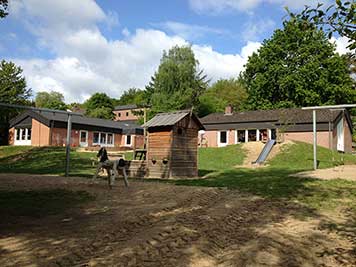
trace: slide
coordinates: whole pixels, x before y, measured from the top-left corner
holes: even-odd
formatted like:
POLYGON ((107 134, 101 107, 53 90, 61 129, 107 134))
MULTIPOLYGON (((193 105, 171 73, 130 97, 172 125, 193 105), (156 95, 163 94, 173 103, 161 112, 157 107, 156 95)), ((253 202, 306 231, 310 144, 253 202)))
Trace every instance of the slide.
POLYGON ((267 158, 267 157, 272 149, 276 142, 276 140, 269 140, 265 145, 259 156, 255 162, 252 163, 255 164, 262 164, 267 158))

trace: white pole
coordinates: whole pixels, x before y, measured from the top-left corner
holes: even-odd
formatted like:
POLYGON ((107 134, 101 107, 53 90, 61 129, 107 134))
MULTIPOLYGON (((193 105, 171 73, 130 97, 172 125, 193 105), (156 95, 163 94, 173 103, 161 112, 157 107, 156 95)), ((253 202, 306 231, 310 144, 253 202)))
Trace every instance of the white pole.
POLYGON ((317 137, 316 120, 316 111, 314 108, 313 113, 313 152, 314 166, 314 170, 318 169, 317 168, 317 137))
POLYGON ((69 175, 70 155, 70 151, 71 137, 72 119, 72 115, 70 114, 68 114, 67 129, 66 149, 66 161, 65 176, 68 177, 69 175))

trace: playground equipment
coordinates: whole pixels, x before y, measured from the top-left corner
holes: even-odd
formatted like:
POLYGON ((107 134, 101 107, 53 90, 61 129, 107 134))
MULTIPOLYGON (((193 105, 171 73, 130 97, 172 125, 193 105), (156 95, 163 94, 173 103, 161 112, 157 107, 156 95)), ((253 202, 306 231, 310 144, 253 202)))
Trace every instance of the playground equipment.
POLYGON ((254 164, 262 164, 267 158, 272 149, 276 142, 277 141, 272 139, 267 142, 263 148, 259 156, 255 162, 251 162, 254 164))

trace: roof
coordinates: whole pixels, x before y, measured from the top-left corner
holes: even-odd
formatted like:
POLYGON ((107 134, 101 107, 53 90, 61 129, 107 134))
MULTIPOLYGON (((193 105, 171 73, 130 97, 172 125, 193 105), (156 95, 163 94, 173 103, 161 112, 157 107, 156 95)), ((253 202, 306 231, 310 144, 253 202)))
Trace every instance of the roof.
MULTIPOLYGON (((279 124, 292 123, 312 123, 312 112, 309 110, 303 110, 299 108, 293 108, 289 109, 265 110, 247 111, 235 113, 230 115, 226 115, 223 113, 213 113, 201 118, 201 122, 205 125, 206 124, 215 124, 253 122, 271 122, 279 124)), ((317 110, 317 122, 324 122, 335 121, 338 116, 339 116, 341 111, 331 111, 326 109, 324 110, 317 110)))
POLYGON ((135 104, 129 104, 127 105, 121 105, 115 106, 114 111, 125 110, 130 110, 138 108, 139 107, 135 104))
POLYGON ((197 121, 198 124, 201 129, 205 129, 204 128, 202 124, 196 115, 189 110, 181 110, 183 111, 179 111, 164 113, 159 113, 145 124, 142 126, 148 128, 155 127, 159 127, 172 126, 183 119, 187 116, 192 114, 193 118, 197 121))
MULTIPOLYGON (((116 121, 104 119, 93 118, 87 117, 77 113, 72 114, 72 124, 77 124, 114 129, 121 130, 124 132, 130 132, 134 133, 136 129, 143 129, 135 123, 130 122, 130 123, 122 121, 116 121)), ((67 123, 68 118, 68 114, 59 113, 54 110, 52 111, 42 111, 28 110, 16 117, 10 121, 10 128, 22 121, 28 116, 32 117, 41 122, 49 126, 51 121, 62 122, 67 123)))

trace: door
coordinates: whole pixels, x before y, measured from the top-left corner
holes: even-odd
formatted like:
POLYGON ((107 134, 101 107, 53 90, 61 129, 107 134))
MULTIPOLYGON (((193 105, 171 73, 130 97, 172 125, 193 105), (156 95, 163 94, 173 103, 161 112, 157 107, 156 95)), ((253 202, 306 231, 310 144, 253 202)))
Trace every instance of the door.
POLYGON ((88 145, 88 131, 85 131, 81 130, 80 133, 80 146, 83 147, 87 147, 88 145))
POLYGON ((339 151, 343 151, 344 153, 344 135, 343 118, 338 122, 337 127, 337 150, 339 151))

